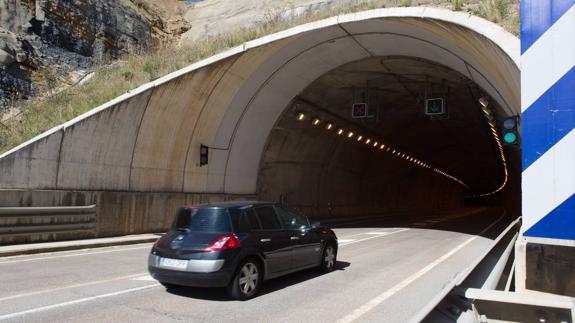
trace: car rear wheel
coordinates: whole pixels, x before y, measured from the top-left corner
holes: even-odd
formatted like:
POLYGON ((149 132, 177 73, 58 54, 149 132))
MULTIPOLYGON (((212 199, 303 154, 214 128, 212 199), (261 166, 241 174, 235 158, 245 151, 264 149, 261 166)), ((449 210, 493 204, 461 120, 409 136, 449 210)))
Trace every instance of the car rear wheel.
POLYGON ((336 261, 337 255, 337 250, 334 244, 332 243, 328 243, 324 249, 322 255, 322 262, 320 266, 320 270, 324 272, 330 272, 334 270, 335 268, 336 261))
POLYGON ((234 298, 240 300, 246 300, 256 295, 259 290, 262 281, 261 268, 258 262, 253 259, 247 259, 238 267, 239 269, 230 283, 228 287, 228 293, 234 298))

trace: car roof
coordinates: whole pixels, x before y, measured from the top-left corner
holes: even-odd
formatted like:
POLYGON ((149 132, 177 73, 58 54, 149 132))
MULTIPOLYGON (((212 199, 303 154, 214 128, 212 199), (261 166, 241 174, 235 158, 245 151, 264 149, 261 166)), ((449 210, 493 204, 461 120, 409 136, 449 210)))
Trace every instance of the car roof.
POLYGON ((184 206, 190 208, 239 208, 248 206, 263 205, 278 204, 274 202, 264 201, 255 201, 250 200, 246 201, 231 201, 213 202, 184 206))

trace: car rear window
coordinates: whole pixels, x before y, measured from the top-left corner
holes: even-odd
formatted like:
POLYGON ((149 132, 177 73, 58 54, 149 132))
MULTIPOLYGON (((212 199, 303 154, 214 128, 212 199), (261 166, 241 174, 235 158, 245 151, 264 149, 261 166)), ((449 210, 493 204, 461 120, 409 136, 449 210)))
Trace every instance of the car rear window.
POLYGON ((276 215, 274 208, 270 206, 265 206, 256 208, 256 212, 260 223, 261 223, 262 229, 266 230, 273 229, 281 229, 281 225, 276 215))
POLYGON ((176 218, 173 225, 173 229, 177 230, 193 232, 232 232, 232 229, 228 212, 226 208, 180 208, 177 213, 176 218))

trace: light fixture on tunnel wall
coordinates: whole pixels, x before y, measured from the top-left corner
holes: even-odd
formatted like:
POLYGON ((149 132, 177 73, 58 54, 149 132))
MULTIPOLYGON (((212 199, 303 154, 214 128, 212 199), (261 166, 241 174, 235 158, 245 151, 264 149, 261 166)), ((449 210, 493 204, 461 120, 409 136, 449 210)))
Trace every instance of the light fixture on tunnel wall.
MULTIPOLYGON (((432 169, 434 172, 458 183, 466 188, 469 188, 465 183, 443 171, 436 168, 433 168, 427 164, 415 158, 395 147, 391 147, 372 137, 368 137, 367 134, 356 133, 352 128, 347 130, 342 127, 338 127, 335 133, 339 136, 345 135, 348 139, 357 139, 352 141, 353 142, 363 143, 368 146, 371 146, 384 152, 388 152, 395 157, 425 169, 432 169)), ((311 116, 311 125, 315 127, 322 124, 322 116, 311 116)), ((335 128, 335 124, 330 121, 324 121, 322 129, 329 130, 335 128)), ((295 115, 297 120, 302 121, 309 117, 303 112, 299 112, 295 115)))
MULTIPOLYGON (((484 193, 476 194, 468 196, 469 197, 474 198, 490 196, 499 192, 505 188, 509 179, 509 174, 507 162, 503 148, 502 140, 499 132, 497 128, 494 116, 488 100, 484 97, 480 97, 478 101, 485 117, 487 125, 496 144, 503 171, 503 179, 500 185, 495 190, 484 193)), ((516 130, 517 124, 517 118, 514 121, 508 122, 506 126, 504 120, 502 133, 503 135, 503 142, 510 141, 515 143, 518 139, 517 133, 512 131, 505 139, 506 132, 505 127, 516 130)))

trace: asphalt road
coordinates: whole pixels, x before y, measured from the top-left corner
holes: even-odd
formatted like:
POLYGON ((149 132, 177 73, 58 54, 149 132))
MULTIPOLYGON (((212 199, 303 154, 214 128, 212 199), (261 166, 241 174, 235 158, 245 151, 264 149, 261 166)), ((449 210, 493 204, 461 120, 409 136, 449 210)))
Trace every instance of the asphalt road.
POLYGON ((225 290, 184 288, 166 289, 148 277, 146 265, 147 257, 151 244, 123 246, 5 258, 0 258, 0 321, 17 322, 219 322, 230 321, 253 322, 409 322, 459 273, 466 270, 475 259, 492 244, 492 240, 501 232, 509 221, 499 209, 481 209, 453 214, 392 227, 371 220, 356 223, 353 228, 340 228, 335 230, 339 238, 339 249, 337 271, 323 275, 312 269, 266 282, 260 295, 252 300, 241 302, 228 299, 225 290))

